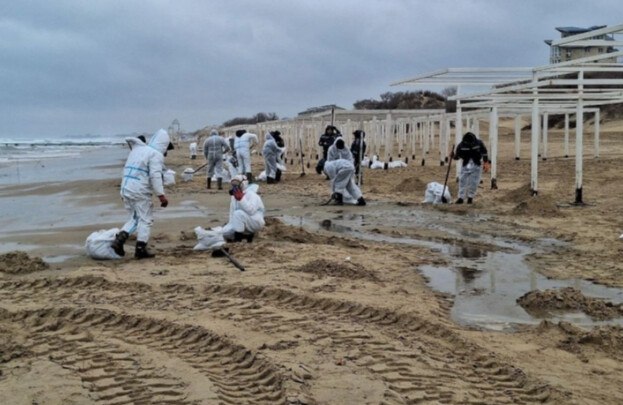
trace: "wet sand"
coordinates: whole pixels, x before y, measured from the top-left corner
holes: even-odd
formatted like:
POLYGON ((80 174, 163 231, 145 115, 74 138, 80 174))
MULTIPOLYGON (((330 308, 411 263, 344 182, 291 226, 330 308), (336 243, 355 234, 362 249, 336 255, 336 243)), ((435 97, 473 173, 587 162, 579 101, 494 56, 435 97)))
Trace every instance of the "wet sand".
MULTIPOLYGON (((504 267, 515 265, 494 253, 514 254, 520 246, 530 250, 519 262, 540 277, 598 282, 602 286, 623 287, 620 258, 621 208, 618 195, 623 186, 618 174, 623 163, 623 144, 618 127, 603 125, 602 158, 585 161, 585 208, 568 206, 573 197, 573 160, 554 157, 540 163, 540 194, 536 200, 524 191, 529 180, 529 160, 513 160, 512 129, 501 127, 498 190, 490 190, 486 179, 473 206, 421 206, 426 182, 444 180, 446 168, 434 164, 387 171, 367 171, 363 190, 369 206, 321 207, 328 197, 328 183, 308 169, 306 176, 287 172, 283 185, 260 185, 267 211, 267 226, 252 243, 231 244, 231 252, 247 269, 240 272, 225 259, 194 251, 194 226, 222 225, 228 212, 227 191, 205 190, 205 177, 196 175, 192 182, 176 184, 168 193, 170 207, 158 210, 151 244, 158 257, 150 261, 122 260, 96 263, 79 250, 89 232, 122 224, 124 215, 115 179, 72 183, 55 204, 61 207, 49 224, 40 223, 36 230, 15 228, 0 239, 3 249, 19 242, 29 246, 30 255, 58 258, 45 270, 0 274, 0 372, 0 397, 12 403, 121 403, 126 402, 312 404, 502 403, 618 404, 623 396, 623 332, 619 326, 577 326, 558 320, 508 324, 499 332, 457 319, 455 305, 476 294, 491 294, 500 287, 504 267), (435 291, 422 269, 452 269, 454 276, 447 291, 435 291), (483 271, 488 271, 485 286, 474 282, 483 271), (62 219, 63 210, 85 222, 62 219)), ((3 190, 16 196, 45 198, 60 193, 57 184, 3 190)), ((179 173, 203 162, 189 160, 183 147, 171 154, 168 164, 179 173)), ((550 154, 561 156, 561 133, 550 130, 550 154)), ((519 277, 517 283, 539 289, 545 286, 519 277)))

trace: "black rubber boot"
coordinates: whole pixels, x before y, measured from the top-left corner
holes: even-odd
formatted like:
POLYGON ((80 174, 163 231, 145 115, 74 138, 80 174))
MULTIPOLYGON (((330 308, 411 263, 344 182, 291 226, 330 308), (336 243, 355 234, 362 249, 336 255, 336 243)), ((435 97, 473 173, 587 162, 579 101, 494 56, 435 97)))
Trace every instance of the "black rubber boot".
POLYGON ((233 241, 236 242, 241 242, 246 239, 247 243, 251 243, 252 242, 254 238, 254 234, 246 234, 238 232, 235 232, 233 241))
POLYGON ((139 259, 154 258, 155 254, 150 253, 147 249, 147 245, 146 242, 137 241, 136 245, 135 254, 135 259, 139 259))
POLYGON ((267 177, 267 184, 274 184, 276 183, 275 179, 271 177, 267 177))
POLYGON ((252 183, 254 181, 253 176, 251 172, 249 172, 245 174, 249 183, 252 183))
POLYGON ((276 173, 275 180, 277 183, 280 182, 282 175, 282 171, 278 169, 277 169, 276 173))
POLYGON ((128 233, 124 231, 120 231, 120 232, 116 234, 115 240, 112 242, 111 246, 113 250, 117 255, 121 256, 125 256, 124 245, 129 236, 129 234, 128 233))
POLYGON ((473 203, 473 199, 472 198, 468 198, 467 200, 467 204, 472 204, 473 203))
POLYGON ((223 189, 222 184, 222 178, 217 178, 217 186, 218 190, 222 190, 223 189))
POLYGON ((458 198, 456 202, 456 204, 463 204, 464 201, 463 198, 458 198))
POLYGON ((340 193, 335 193, 333 194, 333 198, 335 201, 336 205, 343 205, 343 195, 340 193))
POLYGON ((210 177, 208 177, 207 180, 207 189, 211 189, 211 181, 212 181, 210 177))
POLYGON ((355 205, 361 206, 365 206, 366 204, 366 202, 362 195, 357 201, 357 204, 355 205))

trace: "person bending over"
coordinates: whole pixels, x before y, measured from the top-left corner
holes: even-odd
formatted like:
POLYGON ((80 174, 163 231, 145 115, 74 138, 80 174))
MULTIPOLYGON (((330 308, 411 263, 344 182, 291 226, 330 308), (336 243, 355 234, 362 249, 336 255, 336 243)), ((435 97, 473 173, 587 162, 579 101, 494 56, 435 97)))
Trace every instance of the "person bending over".
POLYGON ((488 163, 488 153, 484 143, 480 140, 471 132, 467 132, 463 137, 461 142, 457 145, 455 154, 453 154, 453 159, 456 160, 462 159, 462 164, 459 179, 459 188, 457 204, 462 204, 467 197, 467 204, 473 203, 481 177, 482 169, 482 162, 488 163))

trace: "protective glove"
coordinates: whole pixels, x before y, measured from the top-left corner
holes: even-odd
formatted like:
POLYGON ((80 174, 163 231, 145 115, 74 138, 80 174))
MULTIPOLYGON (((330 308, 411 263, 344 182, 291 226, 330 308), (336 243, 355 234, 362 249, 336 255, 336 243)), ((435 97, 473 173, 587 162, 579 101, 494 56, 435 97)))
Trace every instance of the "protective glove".
POLYGON ((243 189, 237 188, 233 191, 233 197, 238 201, 240 201, 244 196, 244 194, 242 190, 243 189))
POLYGON ((159 198, 161 205, 161 207, 167 207, 168 205, 168 201, 165 195, 161 195, 157 197, 159 198))
POLYGON ((489 161, 485 161, 484 163, 483 161, 483 172, 485 173, 489 173, 491 165, 489 161))

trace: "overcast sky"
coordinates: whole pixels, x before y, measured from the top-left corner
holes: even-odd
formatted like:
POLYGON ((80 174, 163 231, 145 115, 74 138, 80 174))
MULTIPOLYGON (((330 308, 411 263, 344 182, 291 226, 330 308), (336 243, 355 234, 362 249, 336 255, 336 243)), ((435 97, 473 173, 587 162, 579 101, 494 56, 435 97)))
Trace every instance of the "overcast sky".
POLYGON ((349 109, 357 99, 377 98, 384 92, 427 89, 412 87, 389 87, 391 82, 447 67, 536 66, 548 64, 549 50, 542 40, 560 38, 554 27, 623 24, 623 0, 269 0, 117 0, 0 0, 0 137, 22 136, 55 136, 90 133, 106 135, 167 128, 176 117, 184 130, 191 131, 236 117, 251 116, 259 112, 273 112, 288 118, 310 107, 333 103, 349 109))

